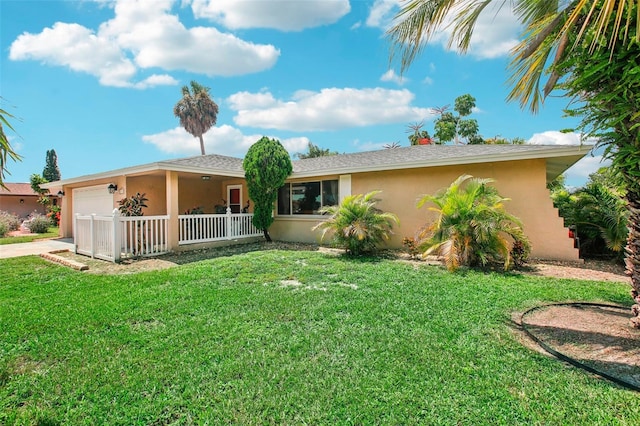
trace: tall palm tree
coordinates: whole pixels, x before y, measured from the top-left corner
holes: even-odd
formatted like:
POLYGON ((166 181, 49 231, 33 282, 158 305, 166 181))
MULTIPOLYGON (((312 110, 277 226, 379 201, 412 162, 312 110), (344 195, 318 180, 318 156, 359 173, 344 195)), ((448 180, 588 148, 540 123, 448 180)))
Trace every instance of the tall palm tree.
POLYGON ((188 86, 183 86, 182 91, 183 98, 178 101, 174 107, 174 115, 180 119, 180 125, 189 133, 198 138, 200 142, 201 154, 205 156, 205 150, 203 136, 212 126, 216 124, 218 111, 218 106, 211 98, 209 93, 210 89, 194 81, 190 81, 191 91, 188 86))
POLYGON ((627 189, 626 199, 629 211, 628 235, 625 261, 631 281, 634 302, 632 324, 640 329, 640 83, 637 77, 640 67, 640 0, 515 0, 511 2, 484 0, 408 0, 403 5, 388 33, 391 44, 391 59, 399 54, 401 58, 401 71, 405 71, 423 49, 426 42, 441 30, 447 19, 451 19, 453 31, 448 43, 464 52, 469 48, 475 25, 482 12, 492 3, 502 6, 510 6, 523 25, 522 41, 513 49, 509 81, 513 87, 507 99, 519 101, 520 105, 536 112, 544 99, 554 89, 561 88, 570 99, 578 100, 581 105, 572 113, 582 117, 581 128, 587 135, 596 137, 624 181, 627 189), (541 82, 544 75, 550 76, 543 87, 541 82))

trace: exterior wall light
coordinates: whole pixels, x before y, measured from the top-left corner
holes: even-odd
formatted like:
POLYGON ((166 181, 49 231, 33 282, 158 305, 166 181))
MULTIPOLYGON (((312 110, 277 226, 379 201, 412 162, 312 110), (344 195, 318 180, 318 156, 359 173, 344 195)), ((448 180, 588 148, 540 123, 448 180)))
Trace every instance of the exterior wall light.
POLYGON ((202 177, 201 175, 201 179, 204 181, 209 181, 211 178, 211 176, 203 175, 202 177))
POLYGON ((61 198, 65 195, 65 192, 61 190, 59 191, 58 191, 57 195, 60 199, 61 198))
POLYGON ((109 193, 112 194, 114 194, 117 190, 117 185, 112 183, 110 183, 107 188, 109 193))

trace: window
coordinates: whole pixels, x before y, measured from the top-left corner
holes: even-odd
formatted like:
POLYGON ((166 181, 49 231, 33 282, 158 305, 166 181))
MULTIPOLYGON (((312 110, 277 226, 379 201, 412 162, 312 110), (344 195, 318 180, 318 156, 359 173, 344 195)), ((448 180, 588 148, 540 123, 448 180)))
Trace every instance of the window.
POLYGON ((278 196, 277 209, 278 215, 317 215, 322 207, 334 205, 338 204, 338 180, 327 180, 323 181, 299 182, 287 183, 279 189, 278 196))

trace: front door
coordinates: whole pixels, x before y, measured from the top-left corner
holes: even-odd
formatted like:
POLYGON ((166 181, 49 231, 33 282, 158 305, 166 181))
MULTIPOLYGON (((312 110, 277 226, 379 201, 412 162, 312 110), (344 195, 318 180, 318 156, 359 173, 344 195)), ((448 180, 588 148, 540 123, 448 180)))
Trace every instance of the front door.
POLYGON ((232 213, 240 213, 242 208, 242 185, 228 185, 227 188, 227 194, 228 206, 231 210, 232 213))

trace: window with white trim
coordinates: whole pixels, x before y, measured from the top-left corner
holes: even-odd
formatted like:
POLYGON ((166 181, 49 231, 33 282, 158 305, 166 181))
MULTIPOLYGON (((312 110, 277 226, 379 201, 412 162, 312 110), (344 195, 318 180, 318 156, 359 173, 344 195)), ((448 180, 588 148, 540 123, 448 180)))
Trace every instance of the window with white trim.
POLYGON ((339 202, 338 179, 332 180, 287 183, 278 190, 277 214, 281 216, 292 215, 319 215, 319 211, 322 207, 335 205, 339 202))

